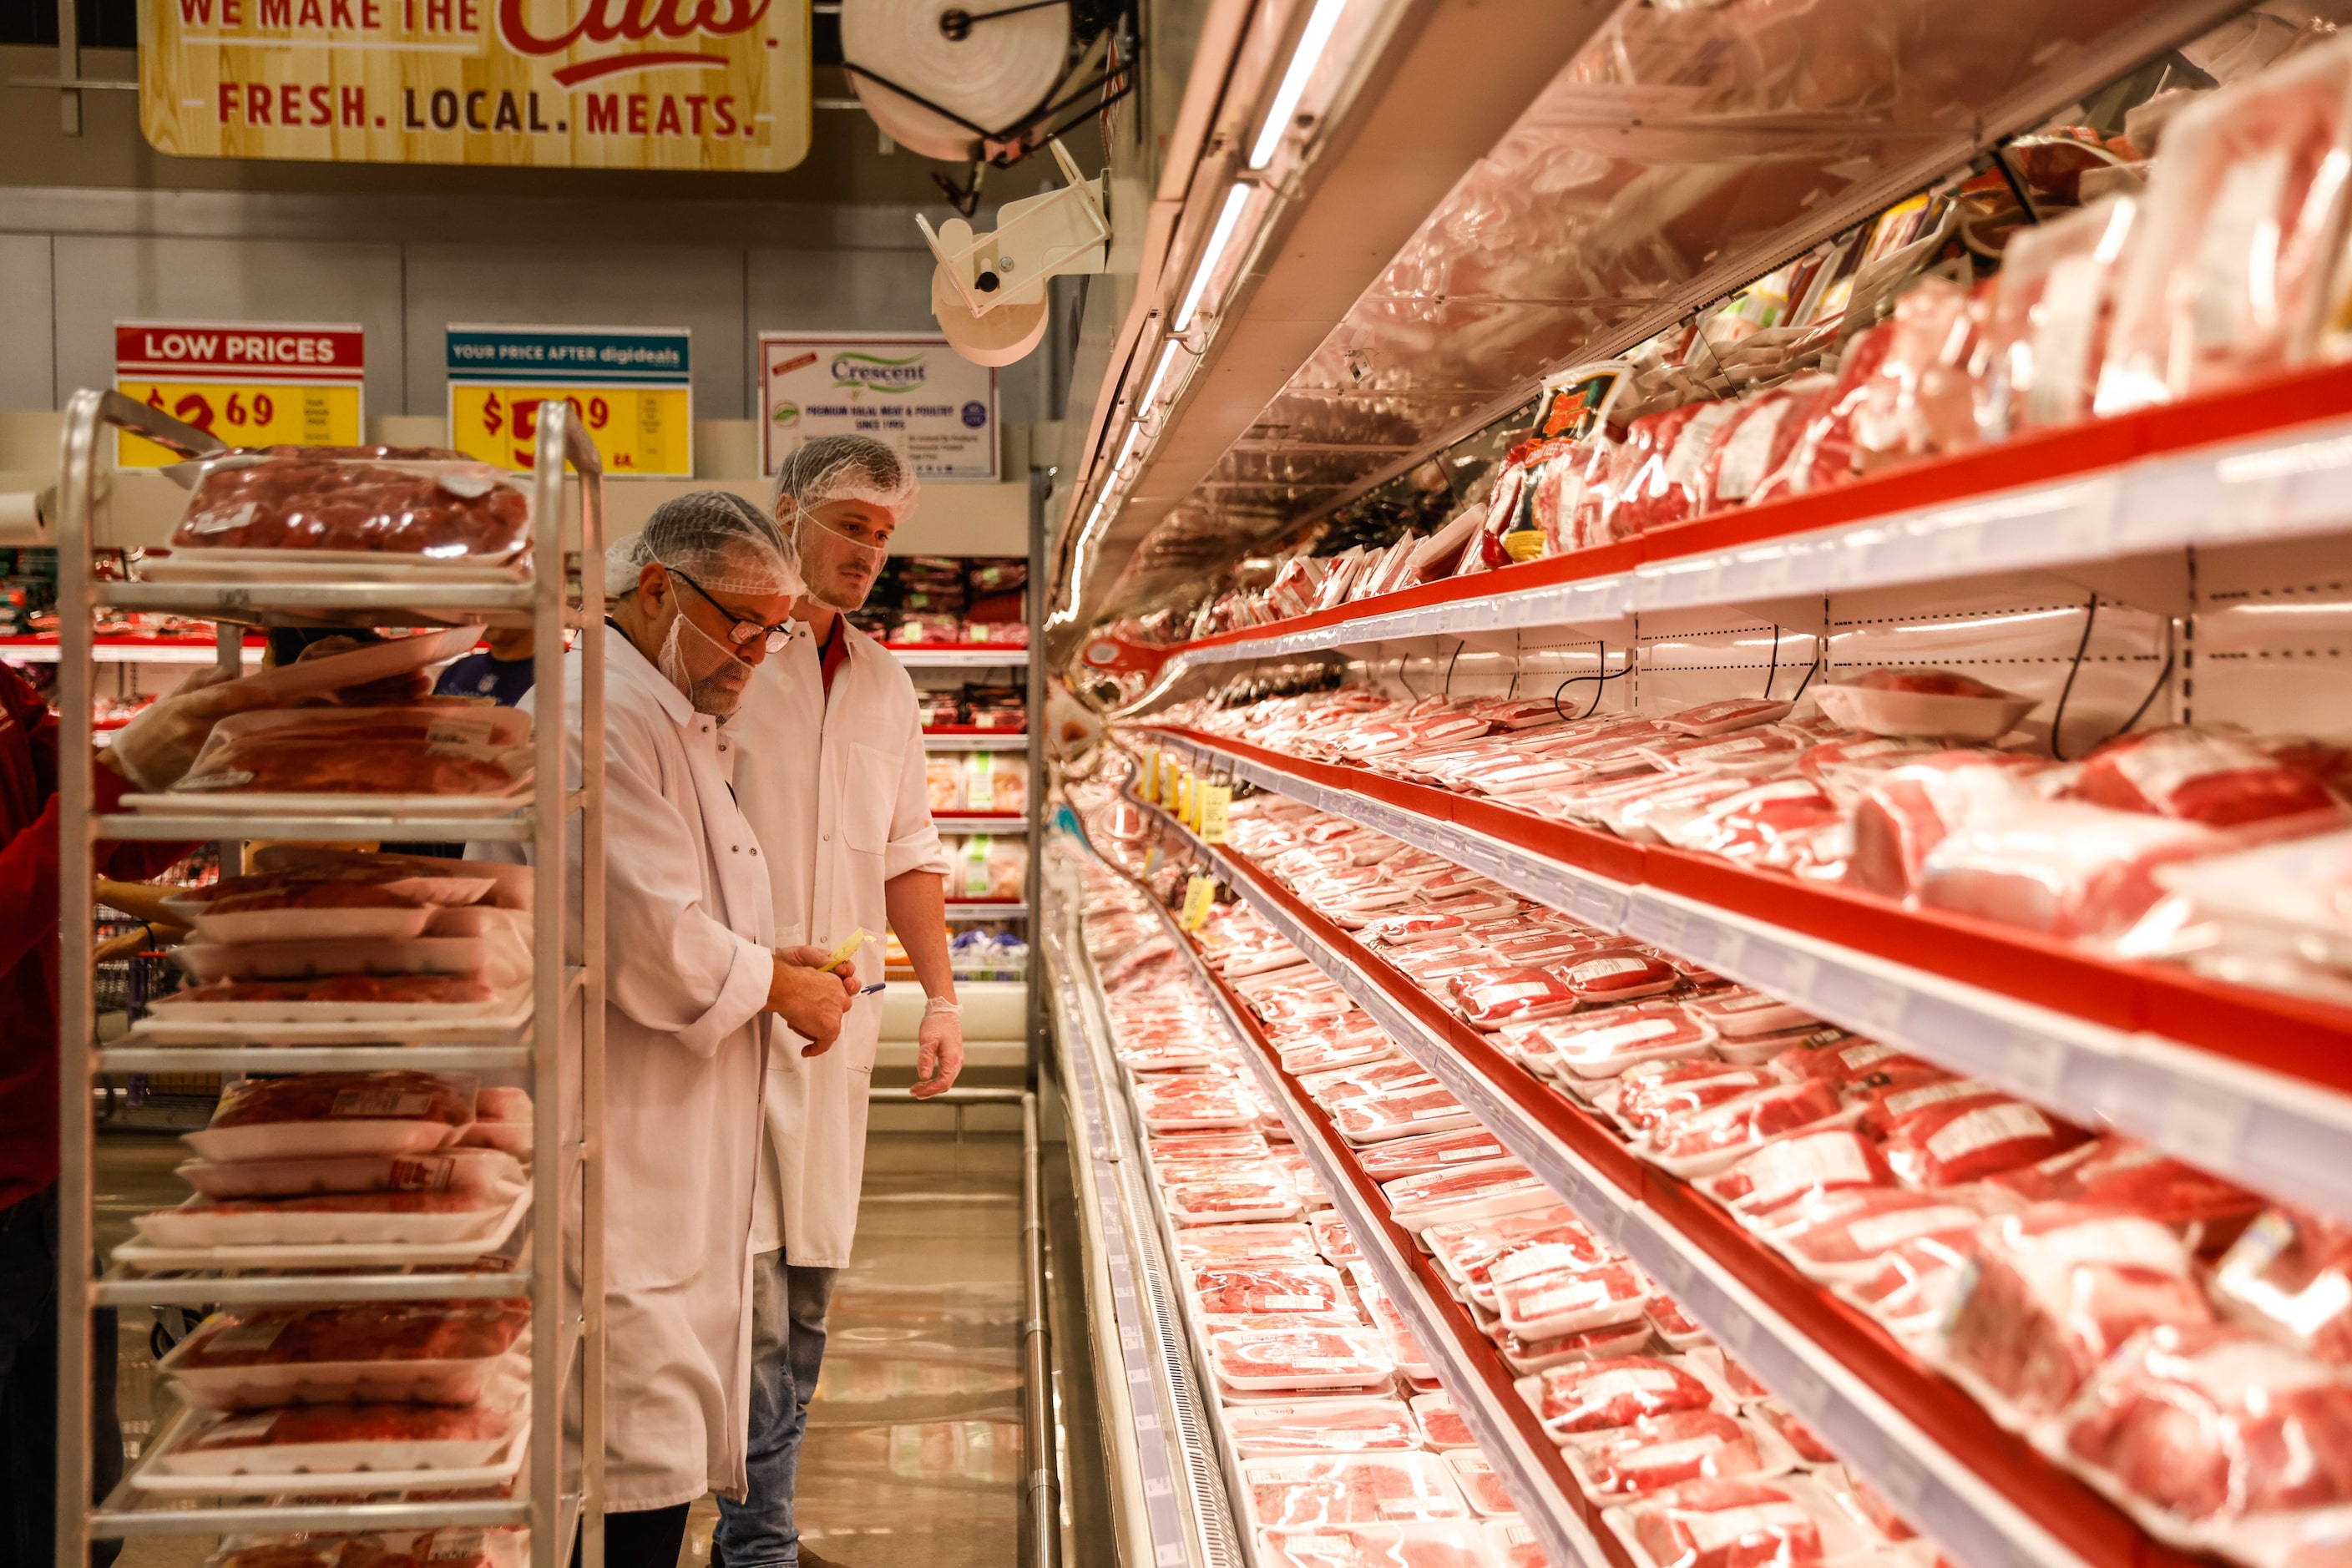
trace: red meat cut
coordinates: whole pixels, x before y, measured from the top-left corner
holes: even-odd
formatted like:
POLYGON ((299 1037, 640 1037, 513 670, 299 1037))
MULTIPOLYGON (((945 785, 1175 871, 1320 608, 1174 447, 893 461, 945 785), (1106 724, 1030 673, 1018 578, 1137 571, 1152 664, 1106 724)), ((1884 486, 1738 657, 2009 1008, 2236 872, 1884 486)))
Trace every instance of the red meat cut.
POLYGON ((1819 1530, 1807 1511, 1788 1491, 1766 1483, 1732 1479, 1693 1481, 1636 1511, 1635 1534, 1656 1568, 1791 1568, 1818 1561, 1823 1556, 1819 1530))
POLYGON ((1709 1408, 1716 1395, 1704 1383, 1687 1372, 1651 1357, 1635 1355, 1609 1358, 1548 1369, 1540 1374, 1538 1412, 1550 1429, 1562 1434, 1629 1426, 1640 1416, 1709 1408))

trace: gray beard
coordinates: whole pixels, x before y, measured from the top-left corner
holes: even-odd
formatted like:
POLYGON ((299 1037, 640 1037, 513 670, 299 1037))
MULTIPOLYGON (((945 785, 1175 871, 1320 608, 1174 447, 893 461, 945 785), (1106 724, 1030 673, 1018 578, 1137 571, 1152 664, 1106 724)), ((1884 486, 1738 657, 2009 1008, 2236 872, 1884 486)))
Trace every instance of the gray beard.
POLYGON ((725 680, 722 675, 715 675, 698 683, 689 696, 690 704, 696 711, 723 721, 733 716, 740 707, 748 689, 748 684, 732 684, 725 680))

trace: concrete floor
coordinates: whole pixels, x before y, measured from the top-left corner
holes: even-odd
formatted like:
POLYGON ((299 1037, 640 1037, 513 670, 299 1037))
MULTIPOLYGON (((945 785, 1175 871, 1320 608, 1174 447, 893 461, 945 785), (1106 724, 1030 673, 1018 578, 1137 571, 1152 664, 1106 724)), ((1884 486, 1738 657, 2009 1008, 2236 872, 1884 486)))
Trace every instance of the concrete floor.
MULTIPOLYGON (((960 1140, 942 1108, 934 1108, 923 1131, 877 1131, 870 1138, 855 1259, 835 1289, 826 1367, 814 1405, 798 1492, 803 1537, 827 1560, 855 1568, 971 1568, 1016 1561, 1023 1464, 1020 1422, 1020 1137, 1005 1131, 1000 1107, 973 1109, 960 1140)), ((171 1173, 185 1152, 173 1137, 115 1132, 100 1140, 100 1241, 105 1248, 127 1237, 129 1215, 180 1200, 185 1190, 171 1173)), ((1077 1370, 1065 1375, 1058 1397, 1068 1420, 1076 1533, 1068 1537, 1071 1562, 1108 1562, 1105 1526, 1087 1516, 1101 1502, 1100 1459, 1084 1338, 1064 1338, 1057 1359, 1077 1370)), ((152 1377, 150 1312, 136 1309, 122 1315, 121 1415, 132 1457, 170 1414, 169 1398, 152 1377)), ((214 1548, 210 1538, 130 1542, 121 1568, 194 1568, 214 1548)), ((708 1565, 717 1508, 708 1498, 694 1510, 680 1568, 708 1565)), ((1069 1217, 1060 1145, 1047 1148, 1048 1206, 1065 1237, 1069 1217)), ((1057 1302, 1056 1330, 1083 1336, 1083 1307, 1057 1302)), ((905 1117, 877 1117, 879 1123, 905 1127, 905 1117)))

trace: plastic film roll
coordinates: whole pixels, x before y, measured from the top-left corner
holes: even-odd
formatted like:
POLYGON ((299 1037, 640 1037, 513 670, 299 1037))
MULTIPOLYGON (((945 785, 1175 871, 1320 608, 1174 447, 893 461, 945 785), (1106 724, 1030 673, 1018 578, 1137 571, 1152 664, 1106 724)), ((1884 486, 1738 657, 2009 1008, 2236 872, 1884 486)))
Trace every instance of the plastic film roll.
MULTIPOLYGON (((1058 4, 992 17, 986 15, 1013 0, 843 0, 840 23, 844 59, 991 131, 1015 123, 1045 102, 1066 64, 1070 34, 1068 6, 1058 4), (941 17, 952 10, 974 17, 955 39, 941 28, 941 17)), ((972 131, 853 69, 852 86, 872 119, 898 143, 926 157, 968 162, 980 153, 980 138, 972 131)))

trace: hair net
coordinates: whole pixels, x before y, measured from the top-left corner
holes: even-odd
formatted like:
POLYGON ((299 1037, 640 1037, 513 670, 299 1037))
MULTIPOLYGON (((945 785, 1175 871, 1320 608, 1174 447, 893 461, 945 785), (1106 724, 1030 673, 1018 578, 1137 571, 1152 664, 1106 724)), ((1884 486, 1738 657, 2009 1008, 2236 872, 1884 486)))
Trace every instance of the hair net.
POLYGON ((750 595, 802 595, 805 590, 793 543, 777 522, 743 498, 728 491, 706 490, 679 495, 659 505, 640 532, 614 542, 605 554, 605 592, 611 596, 633 593, 647 561, 656 561, 681 572, 708 591, 750 595))
POLYGON ((894 449, 867 437, 835 435, 812 438, 785 457, 777 475, 772 510, 781 514, 788 499, 801 510, 810 510, 826 502, 847 500, 870 503, 889 512, 895 522, 902 521, 917 501, 919 484, 912 472, 894 449))

